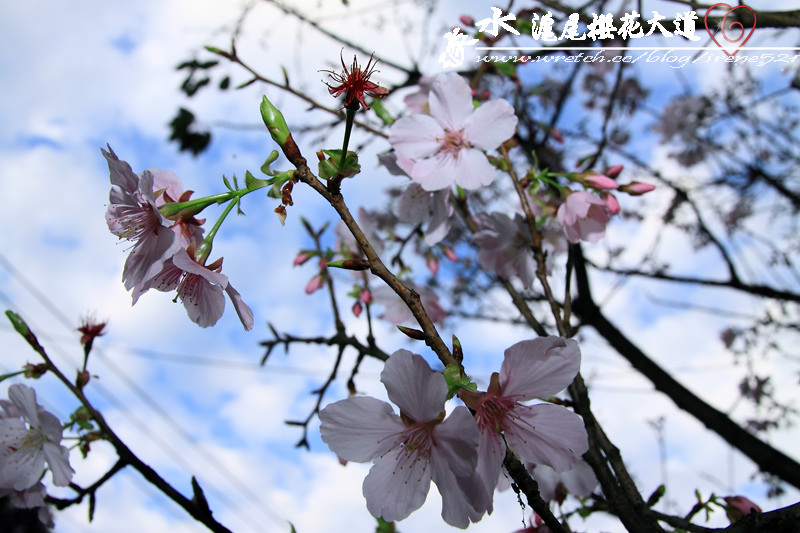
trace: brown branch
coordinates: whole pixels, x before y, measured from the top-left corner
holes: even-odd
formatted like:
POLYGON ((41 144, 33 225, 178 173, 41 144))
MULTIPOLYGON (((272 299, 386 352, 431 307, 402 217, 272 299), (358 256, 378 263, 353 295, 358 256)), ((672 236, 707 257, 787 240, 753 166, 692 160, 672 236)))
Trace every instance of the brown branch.
POLYGON ((686 411, 752 460, 763 470, 771 473, 800 489, 800 464, 793 459, 762 441, 738 425, 725 414, 706 403, 682 385, 647 356, 607 319, 592 298, 585 261, 580 246, 575 245, 575 268, 578 297, 573 303, 573 309, 585 325, 590 325, 614 347, 634 368, 651 381, 656 389, 670 397, 677 406, 686 411))

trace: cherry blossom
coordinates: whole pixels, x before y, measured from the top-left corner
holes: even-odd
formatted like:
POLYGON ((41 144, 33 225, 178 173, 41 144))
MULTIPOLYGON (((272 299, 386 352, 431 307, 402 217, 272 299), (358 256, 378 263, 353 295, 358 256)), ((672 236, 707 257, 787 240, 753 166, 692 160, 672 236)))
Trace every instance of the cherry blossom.
POLYGON ((588 497, 598 485, 598 481, 592 469, 582 458, 569 471, 557 472, 545 464, 528 465, 532 477, 538 482, 540 494, 545 501, 556 501, 561 504, 568 493, 580 498, 588 497))
POLYGON ((451 220, 454 215, 454 209, 450 201, 450 193, 448 189, 432 192, 426 191, 418 183, 411 183, 394 203, 393 212, 400 221, 412 224, 426 224, 423 232, 425 243, 429 246, 433 246, 443 240, 450 230, 451 220))
POLYGON ((507 445, 525 462, 547 465, 559 472, 573 468, 582 454, 588 450, 588 438, 580 417, 563 407, 551 404, 526 405, 521 402, 555 394, 569 385, 577 373, 580 365, 580 349, 574 340, 557 337, 544 337, 514 344, 506 350, 500 373, 492 374, 488 391, 484 393, 462 391, 459 396, 474 411, 480 432, 479 451, 477 471, 488 493, 492 493, 497 485, 507 445))
POLYGON ((466 489, 470 484, 466 481, 473 475, 477 459, 478 429, 469 411, 463 406, 457 406, 446 419, 444 405, 449 389, 442 374, 432 371, 423 357, 400 349, 389 357, 381 374, 389 399, 400 408, 400 416, 395 413, 390 404, 371 397, 359 396, 339 401, 329 405, 320 412, 322 440, 343 460, 374 463, 363 483, 363 493, 367 501, 367 508, 373 516, 392 521, 404 519, 424 503, 432 481, 436 483, 443 500, 442 518, 449 524, 463 528, 483 516, 471 502, 472 495, 466 489))
POLYGON ((339 73, 328 70, 330 78, 339 85, 333 86, 326 82, 330 94, 336 97, 344 93, 345 97, 344 107, 350 109, 358 109, 359 105, 365 110, 371 109, 365 102, 365 95, 381 98, 387 95, 389 90, 368 80, 374 72, 373 57, 372 55, 363 69, 359 65, 355 56, 349 71, 340 55, 343 72, 339 73))
POLYGON ((127 291, 157 274, 162 268, 163 264, 179 247, 175 234, 170 228, 172 224, 159 213, 154 194, 154 175, 147 170, 139 176, 133 173, 129 164, 120 160, 109 146, 109 151, 101 150, 108 163, 111 185, 110 202, 106 215, 107 224, 111 232, 135 243, 125 263, 123 271, 123 280, 127 291))
POLYGON ((176 290, 191 320, 201 327, 209 327, 214 325, 222 315, 225 305, 223 290, 227 293, 241 322, 246 330, 251 330, 254 324, 253 312, 242 299, 240 294, 229 282, 227 276, 221 273, 222 258, 207 266, 199 264, 193 257, 193 246, 188 249, 181 249, 165 262, 161 272, 135 288, 133 292, 133 304, 145 292, 152 288, 164 292, 176 290))
MULTIPOLYGON (((393 324, 398 325, 414 320, 413 314, 403 300, 389 287, 384 285, 376 288, 372 292, 373 300, 375 304, 381 305, 385 306, 385 311, 381 317, 393 324)), ((418 293, 423 307, 432 321, 436 323, 442 323, 447 314, 445 310, 439 303, 439 298, 433 290, 423 285, 418 285, 409 281, 404 281, 405 285, 418 293)))
POLYGON ((491 183, 495 175, 495 167, 491 165, 482 150, 494 150, 514 134, 517 122, 513 107, 505 100, 498 99, 487 102, 477 109, 473 107, 471 89, 465 80, 457 74, 452 72, 439 75, 434 79, 429 95, 430 114, 416 114, 396 120, 391 128, 389 140, 399 157, 407 158, 414 163, 404 169, 414 181, 420 184, 424 190, 433 191, 448 188, 454 183, 466 189, 476 189, 491 183))
POLYGON ((478 261, 483 268, 494 272, 504 279, 520 278, 525 288, 531 287, 536 274, 536 264, 531 251, 532 243, 529 230, 521 216, 517 214, 513 219, 503 213, 494 213, 490 215, 483 213, 474 216, 480 230, 473 235, 473 241, 479 246, 478 261))
POLYGON ((37 403, 34 389, 22 384, 13 384, 8 389, 9 401, 4 400, 0 401, 4 412, 0 414, 0 489, 11 489, 17 491, 35 489, 47 465, 52 474, 53 483, 58 486, 67 486, 74 472, 69 463, 69 450, 60 444, 62 433, 61 425, 57 418, 37 403))
POLYGON ((564 202, 557 210, 556 219, 561 226, 568 241, 574 244, 582 240, 594 243, 600 240, 605 235, 605 227, 611 216, 608 204, 602 199, 595 195, 585 191, 576 191, 568 194, 564 202))

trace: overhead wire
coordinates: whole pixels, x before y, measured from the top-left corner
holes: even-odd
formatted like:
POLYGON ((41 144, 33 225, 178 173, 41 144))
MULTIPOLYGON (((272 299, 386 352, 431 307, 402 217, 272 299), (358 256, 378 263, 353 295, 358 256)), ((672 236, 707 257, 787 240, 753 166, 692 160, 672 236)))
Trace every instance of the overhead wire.
MULTIPOLYGON (((206 461, 208 466, 214 469, 252 503, 257 503, 257 507, 271 520, 284 527, 287 521, 282 518, 265 503, 262 498, 235 476, 221 466, 220 462, 195 441, 193 436, 125 373, 107 357, 102 357, 104 364, 133 391, 136 396, 159 416, 206 461)), ((144 421, 139 418, 98 381, 93 381, 93 387, 108 403, 124 413, 127 418, 184 469, 191 473, 194 469, 185 460, 184 455, 176 451, 159 436, 154 433, 144 421)), ((0 252, 0 262, 9 274, 24 288, 52 315, 69 330, 75 330, 73 322, 41 291, 17 269, 0 252)), ((221 502, 233 510, 241 511, 239 504, 233 501, 221 490, 211 487, 208 491, 221 502)), ((262 524, 244 512, 242 516, 256 532, 264 531, 262 524)), ((13 308, 18 308, 9 296, 2 294, 2 300, 6 302, 13 308)), ((59 349, 59 355, 78 367, 76 362, 59 349)), ((98 355, 103 355, 102 349, 97 348, 98 355)), ((35 322, 28 320, 33 327, 35 322)))

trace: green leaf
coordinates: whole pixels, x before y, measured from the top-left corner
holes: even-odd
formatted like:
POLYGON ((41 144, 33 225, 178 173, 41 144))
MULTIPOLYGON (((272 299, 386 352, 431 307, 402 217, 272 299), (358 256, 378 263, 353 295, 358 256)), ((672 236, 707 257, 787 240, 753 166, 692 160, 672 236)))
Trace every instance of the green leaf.
POLYGON ((318 173, 320 177, 324 179, 329 180, 335 177, 338 173, 338 165, 332 162, 328 159, 324 160, 319 162, 318 167, 318 173))
POLYGON ((263 174, 268 175, 272 175, 270 167, 271 164, 278 159, 279 155, 277 151, 273 149, 262 165, 260 169, 263 174))
POLYGON ((465 390, 473 392, 477 392, 477 385, 472 381, 470 377, 462 373, 461 367, 457 364, 451 363, 445 367, 443 374, 448 386, 448 392, 447 399, 451 398, 457 394, 461 390, 465 390))
POLYGON ((387 125, 393 125, 394 119, 391 115, 386 109, 383 105, 380 100, 374 99, 371 103, 371 108, 380 119, 387 125))
POLYGON ((342 153, 342 149, 334 149, 330 150, 322 150, 323 153, 329 156, 325 161, 320 161, 319 170, 320 175, 326 179, 331 179, 336 176, 347 177, 351 177, 360 172, 360 165, 358 162, 358 157, 356 153, 352 151, 347 151, 344 162, 341 161, 342 153), (323 166, 325 167, 323 173, 323 166), (322 165, 327 162, 328 164, 322 165))
POLYGON ((245 185, 248 190, 253 191, 270 185, 268 180, 259 179, 254 177, 248 169, 245 175, 245 185))

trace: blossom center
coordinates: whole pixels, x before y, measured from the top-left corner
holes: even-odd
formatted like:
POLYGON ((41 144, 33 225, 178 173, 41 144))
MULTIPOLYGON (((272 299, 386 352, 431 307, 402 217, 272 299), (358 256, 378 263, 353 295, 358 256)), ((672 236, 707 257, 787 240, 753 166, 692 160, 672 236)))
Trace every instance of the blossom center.
POLYGON ((471 146, 465 135, 463 130, 455 131, 446 129, 444 137, 437 139, 440 144, 440 151, 455 157, 462 148, 470 148, 471 146))
POLYGON ((477 413, 477 421, 478 425, 481 430, 489 430, 498 433, 506 431, 509 427, 513 409, 517 406, 517 402, 501 396, 490 393, 486 393, 482 399, 481 406, 477 413))

